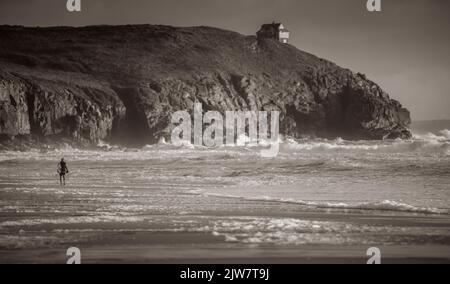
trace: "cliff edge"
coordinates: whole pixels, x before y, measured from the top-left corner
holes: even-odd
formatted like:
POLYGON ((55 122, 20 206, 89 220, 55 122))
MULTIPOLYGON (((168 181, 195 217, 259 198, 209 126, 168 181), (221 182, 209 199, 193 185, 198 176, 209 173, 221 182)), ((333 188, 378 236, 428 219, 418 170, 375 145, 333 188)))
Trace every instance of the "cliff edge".
POLYGON ((410 138, 410 113, 400 103, 394 100, 376 84, 361 74, 339 67, 333 63, 274 40, 246 36, 233 32, 207 27, 176 28, 167 26, 138 25, 134 26, 94 26, 79 28, 62 27, 50 28, 29 28, 13 26, 0 26, 0 135, 3 140, 15 137, 31 137, 46 141, 62 138, 90 144, 103 140, 129 144, 142 144, 153 143, 170 134, 170 114, 176 110, 192 109, 194 102, 202 102, 204 110, 217 110, 223 112, 230 110, 280 110, 280 134, 297 138, 312 137, 355 139, 381 139, 410 138))

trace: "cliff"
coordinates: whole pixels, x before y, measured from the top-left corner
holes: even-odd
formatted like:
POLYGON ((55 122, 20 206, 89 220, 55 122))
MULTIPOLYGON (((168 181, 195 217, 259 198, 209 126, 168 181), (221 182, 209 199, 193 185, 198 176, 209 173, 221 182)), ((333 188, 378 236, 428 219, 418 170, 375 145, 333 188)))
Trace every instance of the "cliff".
POLYGON ((15 137, 32 137, 41 141, 64 139, 88 144, 103 140, 132 144, 154 143, 161 137, 170 135, 170 115, 173 111, 192 108, 195 101, 202 102, 204 110, 280 110, 280 134, 295 137, 313 137, 359 139, 409 138, 410 114, 400 103, 391 99, 378 85, 359 74, 285 44, 270 40, 258 40, 253 36, 244 36, 237 33, 208 27, 177 28, 165 26, 140 25, 136 26, 95 26, 79 28, 62 27, 52 28, 32 28, 0 26, 0 136, 5 140, 15 137))

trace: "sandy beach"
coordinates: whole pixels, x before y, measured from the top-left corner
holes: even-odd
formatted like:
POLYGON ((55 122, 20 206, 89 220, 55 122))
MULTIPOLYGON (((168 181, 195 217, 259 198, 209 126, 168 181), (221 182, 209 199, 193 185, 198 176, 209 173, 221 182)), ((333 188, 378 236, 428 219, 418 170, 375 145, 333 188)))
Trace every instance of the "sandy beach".
MULTIPOLYGON (((338 210, 324 210, 320 212, 299 212, 299 208, 294 204, 288 205, 275 202, 261 202, 241 200, 223 200, 234 204, 228 212, 205 211, 200 214, 162 217, 157 215, 140 216, 144 221, 135 222, 109 221, 93 224, 86 224, 74 222, 70 224, 38 225, 23 226, 17 237, 10 240, 17 244, 23 243, 23 247, 0 249, 0 263, 63 263, 67 262, 66 250, 73 245, 81 249, 82 263, 190 263, 205 264, 220 263, 251 264, 339 263, 365 264, 369 257, 365 254, 368 248, 374 246, 380 248, 382 255, 382 263, 450 263, 450 238, 449 234, 441 235, 432 232, 449 230, 450 222, 449 216, 418 214, 398 216, 384 212, 352 210, 345 212, 338 210), (228 222, 252 218, 276 220, 301 220, 307 222, 347 223, 365 229, 351 234, 361 234, 359 241, 352 244, 329 244, 326 240, 321 243, 287 244, 279 245, 275 243, 245 243, 227 240, 225 236, 216 234, 209 229, 210 221, 224 219, 228 222), (173 223, 185 223, 195 223, 194 227, 181 227, 170 229, 173 223), (387 237, 381 229, 387 226, 392 233, 387 237), (159 220, 151 225, 148 219, 159 220), (33 248, 40 237, 43 241, 33 248), (27 247, 27 242, 34 243, 31 247, 27 247), (380 230, 370 230, 379 226, 380 230)), ((329 239, 352 238, 346 231, 334 235, 329 239)), ((3 213, 0 219, 4 220, 9 217, 3 213)), ((326 234, 325 231, 313 234, 326 234)), ((317 235, 318 239, 324 237, 317 235)))
MULTIPOLYGON (((66 251, 69 246, 74 245, 81 249, 82 263, 153 263, 182 264, 281 264, 336 263, 365 264, 369 258, 366 254, 367 249, 377 244, 373 243, 350 245, 315 244, 277 246, 273 244, 246 244, 226 242, 225 237, 214 236, 206 232, 149 232, 153 228, 135 230, 130 228, 119 232, 113 230, 108 232, 91 234, 87 240, 78 242, 74 244, 64 243, 49 247, 32 249, 9 249, 0 251, 0 262, 5 263, 48 263, 61 264, 67 261, 66 251)), ((427 235, 427 228, 443 227, 447 229, 450 224, 450 218, 435 218, 424 216, 418 218, 406 217, 394 218, 385 215, 348 213, 338 215, 331 213, 312 213, 305 212, 283 216, 287 218, 298 218, 304 220, 315 220, 338 221, 343 218, 348 222, 356 222, 362 225, 386 225, 395 227, 405 231, 413 226, 423 230, 423 234, 412 237, 405 235, 396 235, 395 238, 410 239, 410 244, 379 245, 382 255, 382 263, 450 263, 450 237, 441 238, 427 235)), ((122 223, 111 223, 111 227, 117 228, 124 227, 122 223)), ((275 212, 272 217, 281 218, 282 214, 275 212)), ((368 240, 375 237, 372 235, 367 235, 368 240)))
POLYGON ((382 263, 450 263, 449 164, 447 140, 417 140, 411 141, 359 142, 335 141, 311 141, 281 144, 280 155, 274 159, 261 159, 258 149, 248 148, 199 149, 192 147, 175 147, 163 144, 137 149, 106 148, 97 150, 63 149, 48 151, 2 152, 0 164, 0 263, 63 263, 67 262, 66 250, 71 247, 80 248, 82 263, 366 263, 369 258, 366 254, 368 247, 380 248, 382 263), (65 157, 70 171, 65 188, 60 185, 55 165, 61 157, 65 157))

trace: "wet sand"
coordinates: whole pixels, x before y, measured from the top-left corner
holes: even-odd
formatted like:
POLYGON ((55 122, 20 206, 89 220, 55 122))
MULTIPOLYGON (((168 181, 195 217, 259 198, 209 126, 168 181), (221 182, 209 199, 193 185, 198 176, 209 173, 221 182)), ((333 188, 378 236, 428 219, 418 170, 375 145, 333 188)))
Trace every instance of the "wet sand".
MULTIPOLYGON (((60 242, 50 247, 44 245, 40 248, 20 249, 0 249, 0 263, 65 263, 68 258, 65 254, 68 247, 75 246, 81 250, 82 263, 146 263, 193 264, 275 264, 336 263, 365 264, 369 258, 366 254, 367 248, 375 246, 381 249, 381 263, 450 263, 450 237, 428 235, 427 228, 448 228, 450 224, 450 217, 420 214, 413 216, 392 216, 385 212, 339 212, 335 211, 321 212, 294 212, 285 207, 288 212, 280 212, 277 204, 273 204, 271 218, 295 218, 305 220, 327 221, 338 222, 343 221, 366 226, 386 226, 404 228, 404 235, 397 235, 394 239, 407 239, 410 243, 384 244, 377 245, 373 243, 349 245, 315 244, 286 245, 264 244, 244 244, 237 242, 227 242, 223 236, 216 236, 208 232, 189 232, 177 231, 169 232, 141 223, 126 224, 122 223, 108 223, 107 227, 116 228, 105 233, 105 224, 90 225, 90 231, 68 231, 67 234, 81 234, 75 238, 77 243, 71 243, 67 237, 67 243, 60 242), (424 234, 408 236, 411 227, 420 228, 424 234)), ((232 212, 204 212, 201 216, 208 215, 215 219, 218 215, 229 218, 237 215, 242 216, 244 212, 239 210, 232 212)), ((46 225, 37 230, 51 232, 54 227, 46 225)), ((257 216, 261 217, 262 212, 255 210, 248 217, 257 216)), ((194 215, 185 217, 189 219, 196 219, 194 215)), ((368 239, 373 239, 373 235, 368 234, 368 239)), ((166 220, 170 222, 170 215, 166 220)), ((80 223, 75 226, 80 228, 80 223)))

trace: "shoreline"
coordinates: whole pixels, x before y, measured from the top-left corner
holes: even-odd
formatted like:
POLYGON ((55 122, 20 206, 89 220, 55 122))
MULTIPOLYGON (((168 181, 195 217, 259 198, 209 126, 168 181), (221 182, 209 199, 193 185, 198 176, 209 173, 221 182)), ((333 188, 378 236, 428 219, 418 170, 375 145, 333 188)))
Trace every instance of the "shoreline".
MULTIPOLYGON (((261 248, 223 246, 185 245, 168 246, 126 245, 108 246, 98 244, 81 248, 81 263, 88 264, 178 264, 366 264, 370 256, 366 256, 367 249, 371 246, 310 245, 299 247, 282 247, 266 246, 261 248)), ((381 264, 450 264, 450 248, 446 246, 381 246, 381 264)), ((69 257, 65 255, 67 248, 58 248, 35 249, 25 252, 0 250, 0 263, 5 264, 21 263, 26 264, 65 264, 69 257)))
MULTIPOLYGON (((143 223, 135 224, 112 223, 104 224, 90 224, 92 237, 78 242, 67 241, 48 247, 16 249, 0 249, 0 263, 65 263, 68 258, 65 254, 68 248, 74 246, 80 248, 82 263, 117 263, 180 264, 312 264, 365 264, 369 257, 365 255, 369 247, 380 247, 382 263, 441 263, 450 264, 450 238, 436 239, 426 233, 427 228, 449 228, 450 218, 442 216, 400 216, 353 213, 309 212, 282 212, 272 207, 271 215, 263 215, 256 211, 244 216, 239 212, 204 212, 199 216, 203 219, 220 217, 229 220, 254 217, 271 219, 282 218, 336 222, 344 221, 362 226, 383 226, 405 228, 422 228, 423 234, 409 244, 376 244, 368 239, 367 243, 353 244, 314 244, 280 245, 267 243, 255 244, 236 242, 227 242, 224 236, 212 234, 211 232, 180 231, 169 232, 163 229, 151 228, 140 230, 135 228, 142 227, 143 223), (116 228, 108 231, 103 227, 116 228), (124 231, 113 231, 122 227, 124 231)), ((169 223, 176 216, 166 216, 169 223)), ((185 216, 189 220, 194 219, 197 215, 185 216)), ((46 230, 51 231, 51 226, 46 225, 46 230)), ((68 234, 77 234, 75 230, 68 234)))

